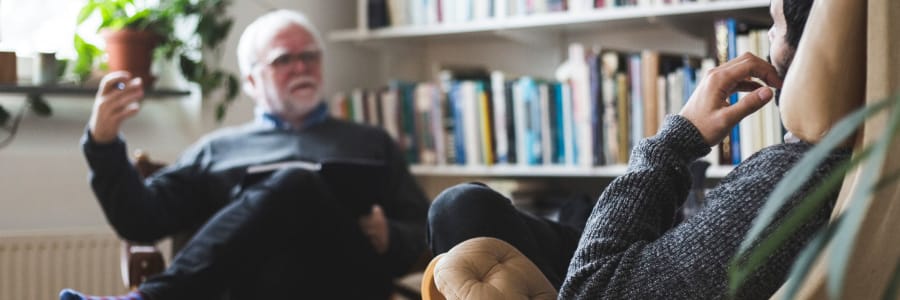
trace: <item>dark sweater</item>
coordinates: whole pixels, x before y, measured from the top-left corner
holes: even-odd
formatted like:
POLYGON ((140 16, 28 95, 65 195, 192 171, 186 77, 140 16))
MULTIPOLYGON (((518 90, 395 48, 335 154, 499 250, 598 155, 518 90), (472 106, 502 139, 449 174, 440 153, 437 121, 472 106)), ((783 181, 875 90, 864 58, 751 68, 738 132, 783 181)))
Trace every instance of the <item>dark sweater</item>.
MULTIPOLYGON (((748 231, 752 221, 776 184, 812 145, 802 142, 781 144, 763 149, 739 165, 707 195, 705 207, 692 217, 672 229, 672 217, 687 195, 690 184, 689 163, 710 151, 699 132, 689 121, 679 116, 670 116, 657 136, 642 141, 634 148, 628 171, 609 185, 601 196, 589 219, 560 291, 559 299, 698 299, 725 298, 727 286, 727 265, 748 231)), ((836 195, 782 247, 755 273, 750 277, 739 294, 739 299, 767 299, 782 284, 793 261, 812 234, 827 222, 836 195)), ((849 157, 849 151, 843 150, 832 154, 816 171, 800 192, 794 195, 786 207, 792 207, 810 191, 812 183, 820 182, 837 164, 849 157)), ((782 208, 779 218, 787 211, 782 208)))
POLYGON ((142 182, 127 157, 125 143, 119 139, 113 143, 104 145, 93 143, 88 133, 83 140, 83 149, 91 170, 90 183, 109 222, 120 236, 133 241, 152 241, 199 225, 232 200, 232 194, 248 166, 298 160, 321 162, 325 161, 354 159, 385 162, 388 167, 386 199, 380 204, 389 222, 389 249, 386 257, 395 274, 403 274, 424 250, 424 230, 428 201, 408 170, 408 165, 395 143, 383 130, 328 118, 321 122, 301 130, 277 129, 258 123, 220 130, 205 137, 187 150, 176 162, 142 182))

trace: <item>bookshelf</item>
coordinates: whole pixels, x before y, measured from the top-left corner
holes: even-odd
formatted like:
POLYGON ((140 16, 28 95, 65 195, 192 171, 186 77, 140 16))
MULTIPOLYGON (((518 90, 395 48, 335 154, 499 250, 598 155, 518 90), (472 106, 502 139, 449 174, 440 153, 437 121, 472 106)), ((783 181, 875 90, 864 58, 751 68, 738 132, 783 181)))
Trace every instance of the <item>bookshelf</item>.
POLYGON ((695 22, 706 22, 718 17, 736 15, 759 16, 761 11, 765 13, 769 5, 770 0, 732 0, 726 1, 657 5, 646 7, 615 7, 585 11, 565 12, 554 12, 542 14, 519 16, 504 16, 459 23, 446 23, 426 25, 408 25, 375 29, 369 29, 362 25, 357 28, 330 32, 326 37, 333 42, 360 42, 393 39, 412 39, 495 32, 511 30, 526 29, 594 30, 618 22, 640 21, 653 22, 658 18, 673 17, 682 17, 695 22))
MULTIPOLYGON (((659 73, 651 72, 650 77, 665 81, 662 86, 683 86, 688 95, 693 82, 668 81, 679 69, 672 68, 672 58, 687 65, 688 58, 714 57, 716 49, 712 43, 716 20, 733 17, 767 23, 769 0, 701 0, 662 5, 665 0, 620 0, 640 4, 635 6, 592 8, 526 14, 470 15, 469 21, 426 22, 416 21, 370 29, 364 16, 366 0, 358 0, 358 19, 355 27, 328 32, 326 36, 330 42, 371 51, 370 60, 379 67, 366 71, 388 85, 372 89, 345 91, 333 99, 333 107, 342 107, 337 115, 382 127, 410 149, 434 149, 436 141, 456 134, 456 150, 449 140, 437 149, 437 153, 452 152, 457 154, 439 155, 423 164, 414 163, 425 156, 424 152, 413 154, 411 170, 431 198, 450 185, 466 181, 513 182, 516 189, 540 186, 556 190, 585 191, 590 195, 598 195, 609 181, 625 173, 629 149, 599 161, 593 147, 606 147, 608 141, 581 149, 585 137, 598 138, 596 130, 589 133, 581 131, 591 125, 577 107, 596 107, 606 104, 607 99, 591 98, 588 106, 578 100, 597 93, 593 86, 582 94, 573 85, 586 90, 587 77, 567 77, 560 79, 559 67, 577 57, 571 45, 583 45, 583 51, 597 58, 590 72, 596 75, 604 53, 615 51, 623 68, 640 70, 640 60, 659 65, 659 73), (497 136, 516 131, 504 148, 515 148, 520 161, 523 156, 519 139, 523 136, 518 118, 523 113, 542 120, 542 126, 527 126, 544 139, 553 138, 554 142, 543 142, 541 153, 566 153, 564 158, 545 154, 541 158, 525 154, 525 161, 500 162, 497 136), (476 87, 473 101, 465 81, 454 82, 448 90, 441 73, 447 66, 478 67, 501 73, 500 85, 495 85, 492 72, 489 79, 476 87), (541 106, 550 101, 551 116, 531 114, 549 106, 519 111, 516 92, 527 94, 542 88, 554 95, 555 88, 564 89, 559 95, 540 99, 541 106), (481 100, 479 95, 501 85, 507 92, 506 96, 492 95, 490 99, 515 99, 500 108, 490 100, 481 100), (419 108, 419 87, 424 88, 426 96, 441 93, 440 100, 419 108), (507 109, 505 122, 494 123, 495 109, 507 109), (448 118, 456 119, 450 127, 443 127, 428 123, 442 124, 448 118), (422 123, 426 131, 445 133, 420 137, 422 123), (500 132, 497 124, 508 124, 513 120, 515 125, 500 132), (458 146, 460 139, 465 146, 477 144, 477 151, 458 146), (472 124, 480 124, 477 133, 467 132, 472 124), (590 156, 584 158, 581 153, 594 153, 594 162, 588 163, 590 156), (492 120, 488 121, 465 116, 474 114, 492 120), (446 128, 461 127, 463 132, 452 132, 446 128), (575 120, 573 125, 562 125, 565 121, 554 120, 575 120), (556 87, 553 82, 563 82, 567 87, 556 87), (537 82, 534 86, 525 84, 533 79, 537 82), (491 135, 492 140, 480 140, 491 135), (409 120, 416 125, 403 124, 409 120), (637 65, 629 65, 639 58, 637 65), (469 161, 473 156, 482 158, 469 161)), ((707 170, 708 184, 724 178, 734 167, 730 165, 714 165, 707 170)), ((616 90, 627 89, 629 94, 611 96, 630 99, 631 93, 646 87, 631 86, 632 74, 626 72, 627 81, 610 81, 616 90)), ((628 134, 617 142, 624 149, 641 138, 628 134)), ((663 90, 659 94, 660 103, 667 101, 665 94, 687 95, 680 90, 663 90)), ((655 108, 645 115, 660 117, 666 113, 665 108, 655 108)), ((642 126, 626 125, 640 136, 642 126)), ((572 3, 579 0, 545 0, 549 2, 572 3)), ((615 125, 605 139, 614 138, 615 125)), ((629 110, 645 111, 628 103, 629 110)), ((698 65, 690 71, 702 74, 698 65)), ((659 126, 643 124, 651 130, 659 126)), ((510 3, 518 0, 492 0, 510 3)))

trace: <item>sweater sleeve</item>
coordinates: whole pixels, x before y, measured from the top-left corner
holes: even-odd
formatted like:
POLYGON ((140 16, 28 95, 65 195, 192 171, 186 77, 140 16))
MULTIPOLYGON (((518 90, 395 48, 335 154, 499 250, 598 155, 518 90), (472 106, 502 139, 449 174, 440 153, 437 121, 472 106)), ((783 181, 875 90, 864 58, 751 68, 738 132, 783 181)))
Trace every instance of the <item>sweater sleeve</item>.
POLYGON ((387 144, 389 156, 389 196, 382 204, 389 223, 389 248, 386 254, 391 269, 390 273, 397 277, 409 272, 410 268, 423 253, 425 248, 425 225, 429 202, 424 193, 410 173, 408 164, 394 142, 388 138, 387 144))
MULTIPOLYGON (((201 207, 196 206, 202 201, 189 201, 185 199, 202 198, 202 183, 195 166, 188 164, 178 163, 162 170, 145 184, 127 157, 125 142, 120 137, 108 144, 99 144, 94 141, 87 129, 81 140, 83 152, 90 168, 89 179, 93 191, 108 221, 120 237, 130 240, 141 242, 152 242, 192 225, 192 216, 206 214, 201 207)), ((181 161, 191 161, 186 156, 195 156, 189 152, 181 161)))
MULTIPOLYGON (((685 166, 708 150, 696 128, 680 116, 670 116, 659 135, 641 142, 634 151, 634 157, 627 173, 610 184, 596 205, 569 268, 568 275, 560 291, 560 299, 656 299, 706 299, 724 298, 727 280, 727 265, 766 198, 787 171, 798 161, 809 145, 780 145, 768 148, 747 159, 708 193, 705 206, 695 215, 673 228, 667 227, 677 207, 685 197, 689 186, 689 177, 685 166)), ((769 264, 753 274, 739 294, 741 299, 767 299, 781 284, 794 258, 814 231, 827 220, 829 209, 824 208, 790 240, 785 247, 779 248, 769 264)), ((811 189, 810 183, 819 181, 837 160, 832 159, 824 164, 782 211, 781 215, 811 189)))

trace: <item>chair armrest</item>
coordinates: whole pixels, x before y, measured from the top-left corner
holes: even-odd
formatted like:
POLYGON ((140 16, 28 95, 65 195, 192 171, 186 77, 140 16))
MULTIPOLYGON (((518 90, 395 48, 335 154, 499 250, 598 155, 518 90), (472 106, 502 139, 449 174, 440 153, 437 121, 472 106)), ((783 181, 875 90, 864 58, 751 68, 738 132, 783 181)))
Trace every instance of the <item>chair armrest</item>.
POLYGON ((150 276, 160 273, 164 270, 165 265, 162 253, 155 245, 139 244, 122 241, 121 269, 123 280, 127 288, 131 290, 135 289, 150 276))

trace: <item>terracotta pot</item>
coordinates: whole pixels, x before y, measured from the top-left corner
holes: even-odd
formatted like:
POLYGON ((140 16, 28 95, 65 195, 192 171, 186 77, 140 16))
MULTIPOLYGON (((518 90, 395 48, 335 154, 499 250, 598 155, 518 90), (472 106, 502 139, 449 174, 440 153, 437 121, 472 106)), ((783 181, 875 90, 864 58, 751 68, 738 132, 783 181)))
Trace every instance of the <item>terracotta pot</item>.
POLYGON ((106 41, 106 51, 108 55, 108 66, 111 71, 117 71, 122 70, 130 72, 134 76, 141 77, 143 81, 145 88, 151 88, 156 78, 151 73, 151 67, 153 51, 160 41, 160 37, 155 33, 148 31, 139 31, 128 29, 113 31, 104 31, 102 34, 106 41))

